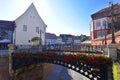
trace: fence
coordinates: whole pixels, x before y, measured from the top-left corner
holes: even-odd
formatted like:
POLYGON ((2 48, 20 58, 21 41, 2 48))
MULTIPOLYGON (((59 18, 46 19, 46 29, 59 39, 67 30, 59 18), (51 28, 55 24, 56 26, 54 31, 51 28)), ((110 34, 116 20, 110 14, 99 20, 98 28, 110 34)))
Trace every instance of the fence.
MULTIPOLYGON (((101 53, 105 52, 105 46, 103 45, 94 45, 96 46, 88 45, 82 45, 84 44, 78 45, 74 45, 68 44, 70 45, 46 45, 42 46, 42 50, 45 51, 53 51, 58 53, 69 52, 74 52, 72 53, 78 52, 82 52, 92 54, 103 54, 101 53)), ((29 45, 17 45, 15 48, 15 52, 19 52, 17 53, 22 52, 28 52, 35 53, 39 51, 39 46, 33 47, 29 45)), ((2 55, 6 54, 4 55, 8 54, 8 49, 4 50, 0 50, 0 54, 2 55)))
POLYGON ((91 46, 93 45, 84 45, 80 44, 82 45, 47 45, 43 46, 43 51, 58 51, 71 52, 79 52, 92 53, 101 53, 105 52, 105 46, 103 45, 91 46))

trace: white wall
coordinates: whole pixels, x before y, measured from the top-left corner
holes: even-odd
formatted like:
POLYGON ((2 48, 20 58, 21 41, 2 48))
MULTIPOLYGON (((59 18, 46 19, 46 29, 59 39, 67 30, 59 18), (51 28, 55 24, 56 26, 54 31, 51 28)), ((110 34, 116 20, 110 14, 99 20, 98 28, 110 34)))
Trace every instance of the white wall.
POLYGON ((17 45, 29 45, 30 44, 29 41, 30 40, 34 37, 40 37, 40 34, 36 32, 36 27, 40 27, 38 28, 41 29, 42 33, 41 36, 42 40, 42 44, 45 44, 45 34, 47 25, 46 27, 46 25, 42 20, 38 14, 33 4, 31 4, 31 5, 25 13, 15 20, 16 26, 15 33, 14 31, 15 43, 17 45), (27 32, 24 32, 23 29, 23 25, 27 25, 27 32))

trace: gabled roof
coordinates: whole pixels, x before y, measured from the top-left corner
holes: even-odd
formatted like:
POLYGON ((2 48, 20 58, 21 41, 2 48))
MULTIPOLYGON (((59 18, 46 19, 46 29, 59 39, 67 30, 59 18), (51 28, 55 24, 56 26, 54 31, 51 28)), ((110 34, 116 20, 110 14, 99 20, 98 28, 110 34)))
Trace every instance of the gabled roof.
POLYGON ((15 27, 15 22, 13 21, 8 21, 0 20, 0 29, 9 30, 13 31, 15 27))
MULTIPOLYGON (((41 21, 41 22, 45 24, 44 22, 38 13, 36 8, 35 7, 33 3, 32 3, 23 14, 16 19, 16 20, 20 18, 25 14, 28 12, 33 11, 37 12, 36 13, 39 17, 41 21)), ((46 25, 46 27, 47 27, 47 26, 46 25)))

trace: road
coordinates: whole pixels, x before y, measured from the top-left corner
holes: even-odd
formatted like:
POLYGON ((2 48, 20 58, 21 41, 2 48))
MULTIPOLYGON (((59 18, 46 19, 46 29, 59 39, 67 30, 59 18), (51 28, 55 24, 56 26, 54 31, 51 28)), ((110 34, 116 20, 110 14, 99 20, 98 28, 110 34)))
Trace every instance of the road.
POLYGON ((74 71, 58 65, 56 65, 52 72, 44 79, 47 80, 90 80, 86 78, 80 74, 74 71))

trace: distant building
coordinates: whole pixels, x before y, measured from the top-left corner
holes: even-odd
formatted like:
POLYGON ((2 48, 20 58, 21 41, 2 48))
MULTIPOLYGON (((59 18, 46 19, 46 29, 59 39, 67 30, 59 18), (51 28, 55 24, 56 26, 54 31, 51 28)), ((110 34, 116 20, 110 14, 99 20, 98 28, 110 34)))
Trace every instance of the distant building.
POLYGON ((65 42, 63 42, 61 37, 59 35, 56 40, 56 44, 65 44, 65 42))
MULTIPOLYGON (((20 16, 15 20, 13 21, 4 21, 0 20, 0 41, 6 39, 10 40, 10 43, 12 43, 18 46, 23 46, 24 48, 30 45, 31 45, 31 41, 34 37, 38 37, 42 39, 39 40, 41 40, 41 44, 44 45, 45 43, 45 34, 47 25, 44 22, 39 15, 33 3, 32 3, 26 11, 20 16), (8 36, 9 34, 9 38, 8 36)), ((5 43, 4 41, 3 43, 5 43)))
MULTIPOLYGON (((92 19, 91 24, 90 22, 91 28, 90 33, 91 37, 91 41, 92 45, 104 45, 105 43, 105 35, 107 39, 106 40, 107 44, 110 44, 111 42, 111 36, 112 38, 111 33, 111 6, 108 7, 103 9, 91 15, 92 19)), ((114 5, 113 6, 114 16, 113 20, 114 19, 115 36, 115 40, 118 44, 120 41, 120 35, 119 37, 120 33, 120 5, 119 3, 114 5)))
POLYGON ((69 34, 60 34, 61 39, 62 37, 62 42, 66 43, 64 44, 69 44, 73 43, 73 36, 69 34))
POLYGON ((57 37, 55 34, 50 33, 46 33, 45 36, 46 43, 45 44, 47 45, 52 44, 56 44, 57 42, 56 43, 57 37))
POLYGON ((74 44, 81 44, 81 36, 73 36, 74 44))
POLYGON ((89 41, 90 40, 90 36, 82 35, 82 34, 79 36, 77 36, 69 34, 61 34, 58 36, 57 36, 53 33, 46 33, 45 37, 46 41, 46 43, 44 44, 49 45, 55 44, 58 45, 56 44, 61 45, 61 44, 64 45, 79 45, 84 41, 89 41))
MULTIPOLYGON (((80 44, 82 40, 81 41, 82 37, 80 36, 76 36, 68 34, 61 34, 58 36, 54 35, 56 34, 50 33, 46 33, 46 45, 51 44, 80 44)), ((87 39, 85 35, 85 41, 87 39)), ((84 38, 84 37, 83 36, 83 38, 84 38)))
POLYGON ((13 38, 13 34, 15 27, 15 22, 13 21, 8 21, 0 20, 0 50, 7 49, 8 48, 8 44, 11 43, 13 43, 13 39, 12 36, 13 38))

